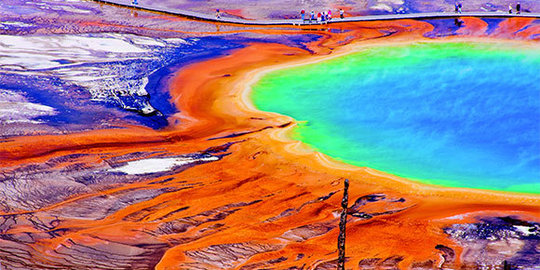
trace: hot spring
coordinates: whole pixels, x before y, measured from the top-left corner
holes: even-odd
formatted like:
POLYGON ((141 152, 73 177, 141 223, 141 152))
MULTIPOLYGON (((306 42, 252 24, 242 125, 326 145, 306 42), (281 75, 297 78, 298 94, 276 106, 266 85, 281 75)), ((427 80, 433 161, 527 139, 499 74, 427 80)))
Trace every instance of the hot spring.
POLYGON ((264 75, 253 87, 250 98, 258 109, 290 116, 299 122, 292 137, 335 159, 358 166, 364 166, 412 180, 443 186, 540 193, 540 49, 512 43, 463 43, 420 43, 407 45, 374 47, 347 55, 311 64, 272 71, 264 75))

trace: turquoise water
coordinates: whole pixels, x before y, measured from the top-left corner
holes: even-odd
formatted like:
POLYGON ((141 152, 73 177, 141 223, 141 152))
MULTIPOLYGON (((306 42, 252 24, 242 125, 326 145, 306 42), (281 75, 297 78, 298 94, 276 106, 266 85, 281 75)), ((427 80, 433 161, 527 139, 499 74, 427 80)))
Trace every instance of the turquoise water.
POLYGON ((334 158, 354 165, 365 166, 396 175, 423 182, 447 186, 540 193, 540 50, 505 44, 461 43, 429 43, 404 46, 378 47, 318 63, 271 72, 254 85, 251 97, 257 108, 290 116, 300 122, 294 133, 293 137, 334 158))

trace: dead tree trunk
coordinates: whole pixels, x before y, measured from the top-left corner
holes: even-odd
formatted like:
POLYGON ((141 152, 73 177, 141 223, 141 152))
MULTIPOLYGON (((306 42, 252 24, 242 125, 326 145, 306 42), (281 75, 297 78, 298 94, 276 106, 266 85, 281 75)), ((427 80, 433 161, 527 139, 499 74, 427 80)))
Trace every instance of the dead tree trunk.
POLYGON ((348 179, 345 179, 344 184, 344 190, 343 197, 341 205, 342 207, 342 211, 340 217, 339 229, 338 244, 338 257, 337 270, 344 270, 345 262, 345 248, 346 226, 347 219, 348 197, 348 191, 349 183, 348 179))

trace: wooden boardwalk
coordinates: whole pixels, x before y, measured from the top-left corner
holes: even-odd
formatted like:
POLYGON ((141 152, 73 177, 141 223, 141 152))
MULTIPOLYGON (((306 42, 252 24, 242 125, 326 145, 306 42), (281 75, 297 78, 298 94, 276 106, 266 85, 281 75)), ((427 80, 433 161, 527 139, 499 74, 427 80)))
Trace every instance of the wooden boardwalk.
MULTIPOLYGON (((320 22, 304 22, 300 19, 252 20, 224 17, 216 18, 214 14, 209 14, 190 11, 171 8, 163 8, 146 3, 149 1, 142 1, 136 6, 129 1, 123 0, 92 0, 97 2, 124 7, 129 8, 148 11, 161 13, 189 18, 214 22, 235 24, 260 26, 281 25, 313 25, 320 24, 320 22)), ((540 18, 540 13, 533 13, 509 14, 505 12, 464 12, 460 14, 448 12, 435 12, 431 13, 417 13, 399 14, 377 15, 346 17, 342 19, 335 17, 326 23, 358 22, 365 21, 396 20, 403 19, 431 19, 446 18, 469 17, 509 18, 513 17, 536 18, 540 18)))

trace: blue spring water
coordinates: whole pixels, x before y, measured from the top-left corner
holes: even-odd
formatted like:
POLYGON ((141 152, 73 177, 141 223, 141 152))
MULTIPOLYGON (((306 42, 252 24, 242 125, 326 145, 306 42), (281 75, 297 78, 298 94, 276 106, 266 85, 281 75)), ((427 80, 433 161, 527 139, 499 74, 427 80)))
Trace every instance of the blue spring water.
POLYGON ((502 44, 454 43, 432 43, 397 47, 381 47, 310 65, 272 72, 263 77, 254 87, 252 97, 255 105, 260 109, 288 115, 301 122, 295 130, 294 138, 301 140, 317 150, 337 159, 360 166, 366 166, 396 175, 428 183, 449 186, 540 193, 540 50, 502 44))

